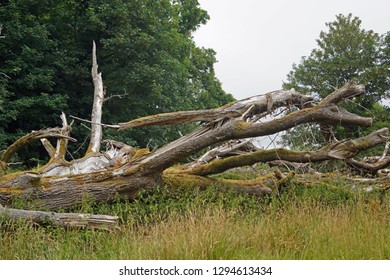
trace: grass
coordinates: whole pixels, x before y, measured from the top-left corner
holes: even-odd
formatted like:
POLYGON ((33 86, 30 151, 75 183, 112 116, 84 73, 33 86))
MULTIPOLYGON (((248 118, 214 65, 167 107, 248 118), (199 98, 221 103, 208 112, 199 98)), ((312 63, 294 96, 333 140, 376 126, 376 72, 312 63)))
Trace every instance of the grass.
POLYGON ((321 185, 311 188, 292 185, 280 196, 262 202, 255 198, 213 188, 203 192, 172 192, 167 188, 161 186, 153 195, 143 194, 140 199, 132 203, 118 202, 112 205, 93 205, 86 202, 79 211, 119 215, 122 222, 120 232, 114 233, 88 230, 76 231, 68 231, 64 229, 38 227, 25 221, 11 222, 0 218, 0 259, 243 259, 390 259, 390 196, 388 192, 376 192, 372 193, 352 192, 340 185, 331 188, 321 185))

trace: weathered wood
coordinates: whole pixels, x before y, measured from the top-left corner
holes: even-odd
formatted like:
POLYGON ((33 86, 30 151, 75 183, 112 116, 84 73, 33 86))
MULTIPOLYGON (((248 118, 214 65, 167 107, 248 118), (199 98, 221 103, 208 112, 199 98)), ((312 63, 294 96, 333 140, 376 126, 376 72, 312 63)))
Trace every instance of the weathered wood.
POLYGON ((267 150, 258 150, 251 153, 229 157, 224 159, 218 159, 211 162, 193 167, 193 166, 182 167, 170 169, 171 173, 180 172, 188 174, 204 176, 223 172, 229 169, 241 166, 250 165, 260 162, 267 162, 277 160, 283 160, 293 162, 305 163, 322 161, 332 159, 348 159, 353 157, 363 150, 371 148, 381 143, 385 143, 388 135, 388 128, 383 128, 366 136, 357 139, 331 143, 324 147, 316 151, 293 151, 282 148, 267 150))
POLYGON ((61 134, 61 129, 59 128, 46 128, 48 129, 44 129, 37 131, 33 131, 30 133, 22 137, 17 140, 11 145, 9 146, 3 154, 0 160, 6 163, 7 163, 13 155, 23 147, 29 144, 34 141, 44 138, 48 138, 50 137, 54 138, 67 139, 75 142, 77 140, 73 138, 66 135, 61 134))
MULTIPOLYGON (((168 178, 187 180, 195 173, 197 183, 204 182, 210 184, 212 179, 203 176, 223 171, 229 168, 274 159, 280 159, 280 154, 300 162, 306 162, 331 158, 342 159, 352 157, 360 151, 383 141, 379 136, 387 134, 387 130, 383 130, 363 140, 350 140, 333 143, 323 149, 316 152, 297 153, 281 149, 270 151, 256 151, 248 155, 233 156, 210 162, 207 168, 203 165, 186 170, 168 168, 206 147, 230 140, 268 135, 294 127, 299 124, 314 122, 333 125, 344 124, 367 126, 372 123, 372 119, 356 116, 336 106, 342 97, 349 97, 362 93, 362 88, 348 83, 346 86, 335 92, 328 98, 316 105, 305 106, 313 99, 292 91, 278 91, 232 103, 214 110, 209 110, 205 117, 201 118, 199 112, 189 112, 185 118, 182 112, 144 118, 124 124, 119 124, 120 128, 138 127, 150 125, 173 124, 201 120, 209 122, 195 131, 152 152, 145 149, 136 150, 127 145, 111 142, 111 149, 105 153, 100 153, 101 129, 101 117, 99 112, 96 113, 97 117, 92 119, 92 127, 96 128, 94 136, 91 140, 87 154, 84 158, 68 162, 64 160, 53 162, 35 172, 23 172, 0 177, 0 203, 10 205, 14 196, 34 201, 37 207, 42 207, 53 210, 70 208, 81 203, 86 197, 95 202, 112 202, 118 198, 130 200, 136 197, 140 189, 153 188, 168 178), (294 104, 303 109, 276 119, 263 122, 254 122, 258 117, 269 113, 279 107, 287 107, 294 104)), ((275 182, 267 184, 263 181, 245 182, 222 182, 233 187, 240 185, 262 194, 269 192, 268 185, 280 184, 276 175, 268 177, 275 182)), ((227 154, 236 151, 228 148, 220 152, 227 154)), ((97 71, 96 60, 94 73, 101 78, 97 71)), ((94 87, 103 88, 99 81, 94 87)), ((57 135, 65 137, 58 129, 57 135)), ((97 104, 94 108, 99 107, 100 100, 97 104)))
POLYGON ((353 159, 349 159, 347 162, 350 167, 363 173, 369 173, 374 174, 378 172, 379 170, 384 169, 390 166, 390 156, 386 156, 388 157, 380 158, 382 159, 371 163, 362 162, 353 159))
POLYGON ((195 190, 204 190, 211 186, 225 188, 233 189, 239 193, 244 193, 254 195, 258 197, 263 197, 267 195, 270 195, 273 191, 277 190, 284 181, 280 178, 274 173, 270 173, 266 175, 258 177, 254 179, 239 180, 225 179, 212 178, 189 174, 173 174, 169 172, 164 172, 163 176, 163 180, 165 184, 171 187, 176 188, 185 186, 185 188, 195 190))
POLYGON ((91 137, 87 153, 93 153, 100 152, 100 146, 102 138, 102 126, 100 125, 102 118, 102 108, 104 100, 104 90, 102 77, 102 73, 98 73, 98 67, 96 55, 96 45, 93 40, 93 46, 92 57, 93 63, 91 72, 94 86, 94 97, 92 113, 91 118, 91 137))
POLYGON ((302 95, 292 90, 280 90, 252 97, 231 103, 215 109, 191 111, 183 111, 171 113, 167 113, 144 117, 136 119, 131 121, 118 124, 120 130, 131 128, 137 128, 147 126, 181 124, 200 121, 205 122, 213 122, 219 119, 240 117, 244 115, 249 118, 261 113, 268 112, 275 108, 286 106, 290 106, 295 104, 300 105, 304 104, 313 100, 311 96, 302 95), (272 105, 270 106, 270 100, 272 100, 272 105))
MULTIPOLYGON (((67 152, 68 144, 68 139, 66 138, 61 138, 57 140, 56 150, 51 160, 56 161, 65 161, 65 157, 67 152)), ((62 121, 61 135, 68 137, 70 133, 71 129, 71 128, 68 124, 66 117, 66 116, 62 111, 61 117, 60 117, 62 121)))
POLYGON ((52 145, 48 139, 44 138, 43 138, 39 140, 41 141, 41 142, 47 152, 51 159, 52 158, 53 158, 55 154, 56 150, 53 145, 52 145))
POLYGON ((119 230, 118 221, 119 217, 115 216, 103 215, 98 215, 75 213, 62 213, 38 211, 24 210, 3 207, 0 203, 0 216, 7 219, 16 220, 22 219, 23 220, 31 221, 34 223, 45 226, 53 226, 62 227, 68 229, 90 229, 112 231, 119 230))
POLYGON ((191 164, 191 168, 201 164, 207 163, 215 159, 219 159, 235 155, 243 154, 255 151, 259 149, 253 145, 251 140, 231 140, 217 147, 212 149, 207 152, 202 156, 191 164))
POLYGON ((297 111, 277 119, 260 123, 248 123, 238 118, 225 120, 216 125, 211 124, 166 145, 153 153, 143 161, 147 167, 153 170, 163 170, 177 162, 204 148, 214 144, 233 139, 238 139, 263 136, 269 135, 286 130, 300 124, 311 122, 315 122, 333 124, 348 124, 353 125, 368 126, 372 124, 372 119, 358 116, 341 109, 334 105, 328 105, 326 104, 322 106, 318 105, 314 107, 297 111))

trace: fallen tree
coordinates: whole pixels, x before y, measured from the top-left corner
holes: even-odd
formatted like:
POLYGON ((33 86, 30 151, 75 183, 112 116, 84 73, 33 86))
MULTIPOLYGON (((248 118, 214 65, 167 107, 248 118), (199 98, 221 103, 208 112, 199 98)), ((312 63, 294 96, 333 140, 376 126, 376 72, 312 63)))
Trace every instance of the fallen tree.
POLYGON ((70 161, 65 160, 69 140, 76 141, 70 137, 72 123, 68 124, 65 114, 61 114, 62 128, 51 128, 32 133, 18 140, 5 151, 1 159, 1 165, 4 170, 10 158, 18 149, 34 140, 40 139, 51 158, 47 164, 33 171, 20 172, 3 175, 0 179, 0 205, 11 206, 14 196, 30 201, 32 206, 51 210, 68 209, 79 204, 86 198, 96 202, 113 202, 119 198, 127 200, 135 198, 141 189, 152 189, 163 182, 174 186, 183 182, 189 186, 205 188, 211 184, 232 187, 238 191, 264 196, 279 188, 291 177, 278 172, 263 175, 251 180, 225 180, 215 178, 209 175, 220 173, 232 168, 249 165, 259 162, 284 161, 304 163, 333 159, 344 160, 351 160, 361 151, 386 142, 388 138, 388 129, 384 128, 358 139, 334 140, 319 150, 302 152, 284 149, 260 150, 247 139, 274 134, 304 123, 317 123, 323 126, 346 125, 371 126, 372 119, 352 114, 337 105, 341 101, 364 93, 364 86, 349 82, 315 105, 312 96, 303 95, 293 90, 280 90, 230 103, 218 108, 207 110, 174 112, 145 117, 113 125, 105 125, 101 123, 104 94, 102 76, 97 69, 96 50, 94 45, 92 74, 95 89, 91 123, 91 136, 88 149, 84 157, 70 161), (182 124, 191 122, 202 122, 198 129, 154 151, 136 148, 113 140, 103 140, 103 127, 119 130, 156 125, 169 125, 182 124), (184 161, 191 155, 216 144, 222 145, 210 150, 196 161, 178 166, 173 165, 184 161), (284 115, 268 121, 266 117, 281 109, 287 110, 284 115), (46 138, 58 138, 55 148, 46 138), (101 143, 106 144, 106 150, 101 152, 101 143), (287 112, 291 106, 299 110, 287 112))

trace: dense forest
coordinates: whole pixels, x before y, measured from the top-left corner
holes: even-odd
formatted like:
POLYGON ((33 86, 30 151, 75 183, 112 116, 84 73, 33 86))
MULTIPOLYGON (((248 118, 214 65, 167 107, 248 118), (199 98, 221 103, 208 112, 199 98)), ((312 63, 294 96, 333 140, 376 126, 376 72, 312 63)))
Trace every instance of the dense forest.
MULTIPOLYGON (((224 92, 214 72, 215 52, 211 49, 198 48, 195 44, 191 35, 199 26, 206 23, 209 17, 196 0, 159 1, 147 0, 124 1, 81 0, 17 0, 15 1, 1 1, 0 6, 0 23, 2 30, 0 44, 0 148, 4 149, 19 137, 31 131, 58 125, 61 111, 83 118, 90 118, 93 96, 93 87, 90 76, 92 40, 97 42, 99 66, 103 74, 106 93, 106 101, 104 107, 104 123, 115 123, 147 115, 180 110, 199 109, 216 107, 233 100, 232 96, 224 92)), ((189 127, 178 127, 152 128, 128 132, 116 133, 116 139, 135 145, 154 148, 175 138, 181 133, 187 132, 189 127)), ((45 158, 45 153, 37 144, 23 150, 14 161, 21 161, 29 165, 35 165, 45 158)), ((82 145, 84 139, 88 137, 89 131, 80 125, 74 125, 72 135, 80 141, 72 147, 74 151, 79 150, 83 152, 87 147, 82 145)))

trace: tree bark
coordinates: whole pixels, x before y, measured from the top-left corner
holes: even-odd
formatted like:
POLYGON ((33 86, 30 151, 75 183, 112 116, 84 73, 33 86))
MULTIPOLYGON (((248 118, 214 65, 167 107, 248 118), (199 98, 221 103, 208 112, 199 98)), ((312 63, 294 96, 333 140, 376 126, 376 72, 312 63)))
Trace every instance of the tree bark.
MULTIPOLYGON (((185 183, 190 186, 205 187, 211 185, 228 186, 239 191, 264 196, 283 185, 293 175, 285 176, 278 172, 264 175, 252 180, 228 180, 211 178, 206 176, 224 171, 230 168, 279 159, 301 162, 308 162, 330 159, 349 159, 361 151, 383 142, 389 130, 383 129, 362 138, 331 143, 319 151, 298 152, 281 149, 265 151, 256 149, 248 140, 240 140, 236 143, 229 142, 217 150, 210 152, 198 161, 181 167, 169 168, 202 149, 231 140, 248 138, 268 135, 288 129, 304 123, 318 123, 324 126, 343 124, 347 125, 370 126, 373 119, 354 115, 337 106, 342 99, 356 96, 364 93, 364 87, 351 82, 331 94, 315 106, 312 97, 300 94, 292 90, 280 90, 234 102, 215 109, 169 113, 145 117, 115 125, 105 125, 101 124, 104 95, 102 76, 98 71, 95 42, 93 45, 92 59, 93 63, 91 72, 94 86, 94 97, 91 120, 91 137, 86 156, 69 162, 65 159, 68 141, 74 139, 70 138, 71 127, 66 120, 65 114, 61 115, 62 129, 48 129, 31 133, 18 140, 6 150, 1 159, 4 165, 16 151, 33 140, 40 139, 51 157, 47 165, 37 170, 10 174, 0 177, 0 203, 9 206, 15 196, 32 201, 31 206, 53 210, 68 209, 82 203, 86 198, 95 202, 113 202, 119 198, 129 200, 134 199, 140 189, 152 189, 162 182, 172 185, 185 183), (102 136, 102 126, 118 130, 155 125, 181 124, 200 121, 206 123, 196 130, 152 152, 147 149, 136 149, 126 144, 110 140, 105 142, 108 148, 106 152, 100 152, 102 136), (266 116, 271 114, 280 108, 289 108, 293 106, 299 110, 273 120, 260 121, 266 116), (44 138, 55 137, 59 139, 55 148, 44 138)), ((53 224, 65 225, 60 215, 28 212, 37 221, 49 219, 53 224)), ((25 216, 27 212, 7 211, 16 216, 25 216)), ((95 221, 92 216, 82 218, 92 218, 91 223, 95 221)))
POLYGON ((49 128, 47 129, 43 129, 38 131, 34 131, 20 138, 16 141, 10 146, 9 146, 3 154, 1 158, 1 161, 6 162, 8 162, 12 156, 13 155, 23 147, 39 139, 51 137, 56 138, 68 139, 72 141, 76 141, 77 140, 66 135, 61 134, 61 129, 57 128, 49 128))
POLYGON ((0 216, 4 218, 15 220, 27 220, 40 225, 62 227, 68 229, 90 229, 101 230, 114 231, 119 229, 118 224, 118 216, 100 215, 96 215, 76 213, 61 213, 38 211, 24 210, 8 208, 4 207, 0 204, 0 216))
POLYGON ((185 166, 170 169, 170 172, 174 173, 176 172, 195 175, 204 176, 214 174, 221 173, 229 169, 241 166, 250 165, 260 162, 268 162, 276 160, 280 160, 303 163, 322 161, 332 159, 348 159, 357 155, 360 151, 368 149, 380 144, 385 143, 388 135, 388 128, 384 128, 368 135, 354 140, 348 140, 332 143, 316 151, 293 151, 282 148, 269 150, 260 150, 247 154, 239 155, 217 160, 197 166, 185 166))
MULTIPOLYGON (((201 181, 211 183, 210 178, 200 177, 226 170, 231 167, 242 166, 258 162, 279 159, 282 154, 286 159, 304 162, 333 158, 344 159, 354 156, 360 151, 382 142, 381 136, 387 133, 386 129, 377 132, 367 138, 337 142, 315 152, 306 152, 300 153, 286 150, 256 151, 252 154, 233 156, 191 169, 184 170, 168 168, 203 148, 233 139, 239 139, 267 135, 290 128, 302 123, 313 122, 332 124, 342 123, 366 126, 371 124, 372 120, 354 115, 338 107, 335 103, 339 102, 343 96, 349 97, 362 93, 362 87, 348 84, 331 96, 315 106, 304 107, 302 102, 307 102, 312 99, 292 91, 278 91, 237 102, 212 110, 215 120, 211 120, 211 115, 204 117, 209 123, 171 143, 151 153, 145 149, 134 151, 128 146, 129 153, 119 152, 124 146, 112 145, 113 151, 109 153, 90 153, 84 158, 70 162, 55 162, 35 172, 24 172, 3 176, 0 180, 0 204, 9 205, 15 195, 35 201, 36 205, 50 210, 66 209, 80 203, 86 197, 96 202, 112 202, 118 197, 124 199, 134 199, 140 189, 152 188, 161 183, 163 179, 172 181, 173 175, 182 179, 189 175, 196 175, 196 183, 201 181), (296 104, 303 109, 274 120, 263 122, 250 122, 260 115, 264 115, 280 106, 287 107, 296 104), (122 159, 126 153, 127 159, 117 163, 116 159, 122 159)), ((248 181, 247 186, 254 186, 261 193, 267 193, 266 187, 276 188, 279 179, 264 181, 269 184, 248 181)), ((176 124, 178 117, 182 121, 182 113, 172 113, 165 116, 163 121, 159 116, 155 116, 155 124, 176 124)), ((129 127, 136 122, 138 126, 150 125, 154 117, 137 120, 126 125, 119 125, 121 129, 129 127)), ((192 112, 185 122, 203 120, 192 112)), ((243 182, 222 182, 218 183, 233 186, 244 186, 243 182)), ((100 127, 100 119, 92 121, 100 127)), ((59 137, 67 138, 68 136, 58 133, 59 137)))
POLYGON ((91 118, 92 123, 91 126, 91 137, 87 153, 95 153, 100 152, 100 145, 102 138, 102 128, 101 124, 102 116, 102 110, 104 99, 104 90, 102 77, 102 73, 98 73, 98 67, 96 55, 96 45, 94 40, 93 45, 92 57, 93 63, 91 72, 94 86, 94 97, 92 113, 91 118))

